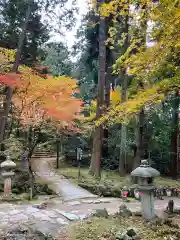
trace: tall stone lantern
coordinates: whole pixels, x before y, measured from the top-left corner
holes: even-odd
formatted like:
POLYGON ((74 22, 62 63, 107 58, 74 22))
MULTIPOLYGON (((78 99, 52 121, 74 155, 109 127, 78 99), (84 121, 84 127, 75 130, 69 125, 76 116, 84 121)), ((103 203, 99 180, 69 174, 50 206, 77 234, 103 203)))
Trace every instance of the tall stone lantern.
POLYGON ((137 168, 131 172, 131 176, 134 177, 136 177, 138 181, 138 187, 142 194, 141 203, 141 208, 143 216, 146 220, 150 220, 154 218, 155 217, 154 200, 154 189, 155 187, 153 183, 154 178, 159 176, 160 174, 160 172, 153 168, 149 166, 148 161, 149 160, 142 160, 141 163, 140 167, 137 168))
POLYGON ((9 156, 8 155, 5 161, 1 163, 1 169, 2 167, 1 173, 4 179, 4 196, 7 197, 11 195, 11 187, 12 179, 11 179, 14 174, 14 171, 13 171, 16 166, 16 164, 11 160, 9 156))

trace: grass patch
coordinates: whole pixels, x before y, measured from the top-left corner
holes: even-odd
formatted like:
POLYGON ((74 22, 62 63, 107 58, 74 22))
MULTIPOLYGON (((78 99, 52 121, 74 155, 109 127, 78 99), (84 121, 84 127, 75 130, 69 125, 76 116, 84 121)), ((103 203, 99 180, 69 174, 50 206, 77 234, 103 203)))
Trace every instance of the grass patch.
MULTIPOLYGON (((66 177, 80 186, 88 190, 93 193, 104 196, 119 197, 121 196, 121 189, 125 186, 126 186, 133 189, 137 185, 133 185, 131 181, 130 176, 121 177, 118 172, 110 171, 102 171, 101 177, 100 181, 96 179, 92 176, 88 174, 89 169, 81 169, 81 176, 78 182, 78 169, 76 168, 62 168, 56 171, 58 173, 66 177)), ((158 177, 160 178, 155 179, 155 185, 159 187, 166 188, 180 188, 180 182, 175 180, 172 180, 168 178, 158 177)))
POLYGON ((151 239, 160 240, 165 239, 170 239, 169 236, 173 239, 180 239, 180 229, 174 228, 164 224, 156 225, 151 225, 144 222, 142 218, 138 217, 123 218, 113 217, 109 217, 108 219, 102 218, 93 218, 89 220, 74 223, 67 228, 68 236, 67 240, 98 240, 96 239, 105 240, 112 240, 117 239, 117 233, 122 233, 129 228, 133 228, 138 236, 141 237, 138 239, 149 240, 153 240, 151 239))
POLYGON ((172 180, 171 178, 165 177, 157 177, 159 178, 155 179, 155 183, 158 187, 161 186, 166 188, 170 187, 168 188, 180 188, 180 181, 176 180, 172 180))

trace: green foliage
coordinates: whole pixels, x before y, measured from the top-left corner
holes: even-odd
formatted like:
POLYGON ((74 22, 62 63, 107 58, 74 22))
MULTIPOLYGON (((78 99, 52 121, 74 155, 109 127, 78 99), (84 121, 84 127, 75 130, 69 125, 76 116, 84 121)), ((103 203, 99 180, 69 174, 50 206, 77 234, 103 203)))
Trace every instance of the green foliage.
POLYGON ((75 71, 75 77, 80 80, 79 81, 80 92, 83 99, 84 100, 92 100, 96 95, 96 85, 98 81, 98 56, 99 52, 98 47, 98 30, 99 28, 98 19, 93 10, 89 12, 88 12, 86 16, 84 16, 82 23, 80 27, 77 32, 77 42, 73 45, 74 51, 73 55, 74 54, 78 57, 77 59, 75 71))
MULTIPOLYGON (((1 1, 0 8, 1 19, 0 20, 0 46, 5 48, 12 49, 16 49, 17 47, 19 36, 23 25, 27 7, 28 5, 27 1, 23 0, 13 1, 15 0, 10 0, 6 1, 1 1)), ((27 28, 27 32, 24 45, 23 44, 22 59, 23 63, 32 63, 37 60, 38 55, 38 51, 41 45, 48 40, 49 36, 48 30, 47 26, 42 23, 41 16, 39 12, 39 7, 38 3, 33 2, 31 8, 31 12, 27 28)))
MULTIPOLYGON (((50 30, 52 32, 61 34, 64 33, 64 29, 72 29, 72 28, 76 22, 75 15, 77 8, 74 0, 72 3, 72 6, 66 6, 67 0, 58 1, 56 0, 48 1, 50 0, 39 0, 31 2, 31 11, 26 32, 27 33, 25 39, 21 56, 22 56, 21 61, 26 64, 31 65, 37 61, 40 54, 42 54, 41 46, 48 41, 50 37, 50 30), (46 11, 46 16, 43 15, 46 11)), ((16 49, 17 47, 19 36, 22 30, 27 8, 30 1, 22 0, 9 0, 5 1, 0 1, 0 13, 1 17, 0 22, 0 46, 5 48, 12 49, 16 49)))
POLYGON ((49 72, 54 76, 58 76, 62 75, 69 76, 71 75, 72 67, 72 63, 70 59, 70 54, 68 50, 67 46, 63 45, 65 44, 61 42, 57 43, 52 43, 54 42, 50 43, 49 43, 44 47, 45 57, 44 61, 42 61, 42 64, 48 67, 49 72))
POLYGON ((6 150, 4 152, 6 156, 10 156, 13 160, 15 160, 19 159, 19 157, 22 151, 23 145, 22 140, 18 139, 17 137, 12 134, 11 133, 10 137, 5 140, 4 143, 6 146, 6 150))

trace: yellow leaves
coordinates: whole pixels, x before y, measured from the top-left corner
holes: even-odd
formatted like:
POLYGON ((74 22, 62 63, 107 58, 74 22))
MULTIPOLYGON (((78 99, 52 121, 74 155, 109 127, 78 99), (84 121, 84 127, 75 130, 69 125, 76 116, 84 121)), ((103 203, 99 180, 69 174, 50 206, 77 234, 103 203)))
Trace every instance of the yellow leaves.
POLYGON ((119 87, 117 88, 113 91, 111 91, 110 95, 111 105, 114 106, 118 104, 119 102, 120 104, 121 98, 121 88, 119 87))
POLYGON ((175 13, 175 18, 178 19, 180 18, 180 8, 178 8, 175 13))
MULTIPOLYGON (((111 91, 110 94, 110 103, 112 107, 113 105, 113 107, 117 105, 119 102, 120 104, 121 98, 121 88, 116 88, 115 91, 111 91)), ((91 121, 90 122, 94 120, 96 116, 96 110, 97 100, 96 102, 95 100, 91 102, 90 111, 90 116, 83 120, 87 121, 91 121)))
POLYGON ((129 12, 129 1, 125 0, 113 0, 108 3, 106 3, 102 4, 99 8, 100 15, 103 17, 109 17, 110 15, 115 16, 120 13, 123 17, 123 15, 127 15, 129 12))
POLYGON ((116 14, 117 10, 117 6, 114 6, 113 2, 115 1, 110 1, 112 2, 102 4, 99 8, 100 14, 102 17, 109 17, 110 14, 116 14))
POLYGON ((180 78, 177 76, 174 77, 170 79, 172 80, 166 79, 148 89, 143 91, 139 91, 138 94, 133 97, 133 99, 129 99, 129 100, 123 103, 119 104, 114 107, 110 108, 102 117, 95 122, 96 125, 104 124, 105 123, 109 125, 110 125, 117 122, 128 123, 134 115, 135 116, 141 109, 141 108, 145 106, 148 107, 157 103, 161 101, 166 97, 167 91, 174 91, 174 89, 179 88, 180 88, 180 78))
POLYGON ((11 50, 3 48, 0 47, 0 73, 4 73, 10 70, 11 70, 10 64, 14 61, 15 55, 15 50, 11 50))
POLYGON ((15 50, 5 49, 7 48, 1 48, 0 46, 0 55, 1 59, 5 59, 4 60, 9 62, 13 62, 15 58, 15 52, 16 54, 15 50))
MULTIPOLYGON (((130 62, 131 58, 135 58, 133 57, 137 55, 131 55, 131 52, 134 51, 132 50, 137 48, 136 44, 137 45, 139 41, 137 40, 133 40, 135 41, 132 41, 131 45, 127 48, 126 52, 122 55, 116 60, 116 64, 113 65, 114 71, 113 73, 119 73, 122 69, 123 68, 127 68, 131 67, 129 63, 129 60, 130 62)), ((138 51, 140 51, 141 48, 140 47, 138 51)), ((133 60, 132 61, 133 63, 133 60)))
POLYGON ((110 27, 109 30, 108 34, 109 32, 109 37, 106 41, 106 45, 109 44, 114 44, 114 37, 115 37, 117 33, 117 29, 115 27, 110 27))
MULTIPOLYGON (((122 103, 116 99, 116 94, 111 92, 111 106, 105 115, 96 121, 96 125, 102 124, 107 122, 111 124, 115 122, 124 122, 128 123, 131 118, 143 107, 158 103, 163 100, 168 91, 173 91, 176 87, 180 89, 180 72, 176 65, 178 61, 180 50, 180 7, 179 9, 180 1, 159 0, 157 4, 152 3, 152 0, 145 0, 139 1, 139 10, 128 11, 129 6, 134 5, 135 1, 113 0, 108 3, 101 5, 99 10, 102 17, 109 17, 110 15, 114 17, 114 24, 117 23, 116 19, 119 15, 123 16, 128 14, 135 21, 137 18, 137 22, 132 22, 142 28, 142 36, 131 36, 129 31, 130 41, 129 46, 125 53, 118 58, 114 67, 113 73, 118 73, 122 71, 122 69, 126 69, 128 74, 134 77, 138 87, 138 83, 141 82, 146 90, 140 91, 131 99, 126 102, 122 103), (144 42, 146 27, 147 13, 148 11, 148 20, 153 24, 154 28, 151 35, 153 37, 154 45, 147 48, 145 42, 143 47, 142 41, 144 42), (164 80, 161 79, 168 77, 170 77, 164 80), (159 81, 157 84, 153 83, 159 81)), ((113 27, 109 32, 110 37, 107 42, 114 44, 116 32, 113 27)), ((124 41, 127 37, 122 35, 118 42, 120 46, 124 45, 124 41)))
POLYGON ((97 4, 97 0, 92 0, 90 1, 92 5, 92 9, 93 7, 95 9, 97 4))
MULTIPOLYGON (((154 44, 154 46, 145 50, 145 47, 139 47, 138 40, 136 39, 131 39, 130 45, 125 53, 121 56, 119 58, 114 66, 114 73, 117 73, 121 71, 122 67, 129 68, 129 74, 132 75, 143 78, 146 74, 146 70, 148 69, 151 64, 151 73, 155 72, 163 63, 164 59, 166 60, 168 54, 172 52, 172 48, 179 48, 180 44, 180 9, 178 6, 178 1, 161 1, 157 4, 153 4, 151 0, 144 0, 140 2, 138 13, 140 22, 144 22, 144 12, 148 12, 148 19, 155 24, 155 28, 158 35, 155 35, 155 31, 153 29, 152 35, 154 34, 157 40, 154 44), (134 53, 133 53, 136 48, 136 57, 134 53), (144 5, 146 7, 144 10, 144 5), (141 17, 141 13, 143 14, 141 17)), ((103 17, 107 17, 111 14, 116 18, 119 14, 122 15, 128 8, 127 1, 119 0, 114 0, 100 6, 100 13, 103 17)), ((116 30, 112 31, 113 27, 109 32, 110 36, 107 42, 114 44, 114 40, 116 35, 116 30)), ((129 11, 129 15, 132 15, 133 19, 136 19, 137 11, 129 11)), ((119 45, 123 45, 125 37, 123 34, 118 42, 119 45)), ((134 1, 129 1, 129 5, 134 4, 134 1)))

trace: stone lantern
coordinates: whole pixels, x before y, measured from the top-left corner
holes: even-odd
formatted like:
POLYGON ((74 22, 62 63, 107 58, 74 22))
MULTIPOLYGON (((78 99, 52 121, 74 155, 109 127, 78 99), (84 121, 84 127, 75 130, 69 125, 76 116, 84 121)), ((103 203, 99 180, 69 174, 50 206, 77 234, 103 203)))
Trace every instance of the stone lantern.
POLYGON ((141 203, 142 212, 143 216, 146 220, 150 220, 154 218, 155 217, 154 200, 154 189, 155 187, 153 183, 154 178, 160 175, 159 171, 149 166, 148 161, 146 160, 142 160, 141 163, 140 167, 137 168, 131 172, 131 176, 134 177, 136 177, 138 181, 138 187, 142 194, 141 203))
POLYGON ((13 161, 12 162, 9 156, 8 155, 5 161, 1 163, 1 169, 2 167, 1 173, 4 179, 4 196, 7 197, 11 194, 11 179, 14 174, 14 173, 13 169, 17 166, 16 165, 13 161))

